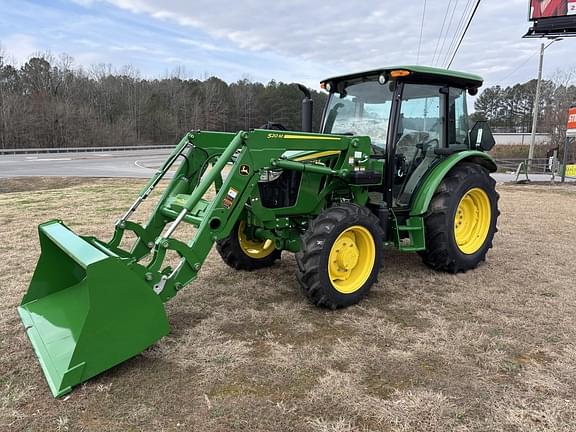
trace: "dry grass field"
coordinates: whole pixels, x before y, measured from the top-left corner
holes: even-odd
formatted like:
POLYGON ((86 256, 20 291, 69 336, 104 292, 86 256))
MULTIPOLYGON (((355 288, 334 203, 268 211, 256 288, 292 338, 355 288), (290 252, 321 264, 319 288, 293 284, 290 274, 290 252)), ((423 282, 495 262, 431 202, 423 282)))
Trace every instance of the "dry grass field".
POLYGON ((83 180, 41 179, 0 182, 0 424, 1 431, 316 431, 320 432, 387 431, 575 431, 576 422, 576 187, 499 186, 502 215, 495 243, 486 263, 475 271, 457 275, 435 273, 422 265, 418 256, 386 251, 379 281, 367 299, 358 306, 335 312, 316 309, 306 302, 295 279, 295 261, 288 252, 276 267, 252 273, 232 271, 212 252, 197 281, 166 305, 173 332, 142 354, 80 386, 62 400, 53 400, 15 309, 27 287, 39 252, 36 224, 51 218, 62 217, 76 232, 109 238, 114 220, 131 201, 142 182, 134 180, 83 180))

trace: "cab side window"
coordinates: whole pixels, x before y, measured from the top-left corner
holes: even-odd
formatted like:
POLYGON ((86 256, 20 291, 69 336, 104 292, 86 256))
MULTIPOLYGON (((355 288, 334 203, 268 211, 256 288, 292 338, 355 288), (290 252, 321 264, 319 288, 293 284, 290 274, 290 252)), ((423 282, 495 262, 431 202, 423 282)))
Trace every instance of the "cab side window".
POLYGON ((444 129, 443 120, 443 95, 439 86, 427 85, 419 85, 407 84, 404 88, 402 98, 400 126, 398 130, 397 153, 400 146, 400 150, 406 147, 403 141, 415 142, 413 147, 427 143, 435 147, 440 147, 443 139, 443 133, 444 129))
POLYGON ((454 147, 458 149, 467 145, 469 130, 466 101, 466 90, 455 88, 450 88, 449 94, 448 125, 448 147, 454 147))

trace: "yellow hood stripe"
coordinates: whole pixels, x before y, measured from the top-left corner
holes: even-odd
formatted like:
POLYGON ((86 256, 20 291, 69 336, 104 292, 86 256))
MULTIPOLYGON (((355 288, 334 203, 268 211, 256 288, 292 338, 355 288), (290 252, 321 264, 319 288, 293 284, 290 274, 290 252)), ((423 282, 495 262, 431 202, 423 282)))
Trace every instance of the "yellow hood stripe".
POLYGON ((340 154, 340 151, 325 151, 323 152, 319 152, 310 154, 295 158, 294 161, 304 161, 316 159, 329 156, 336 155, 340 154))
POLYGON ((311 139, 318 140, 325 140, 338 141, 342 139, 338 137, 315 136, 311 135, 298 135, 286 134, 282 137, 285 139, 303 139, 307 140, 311 139))

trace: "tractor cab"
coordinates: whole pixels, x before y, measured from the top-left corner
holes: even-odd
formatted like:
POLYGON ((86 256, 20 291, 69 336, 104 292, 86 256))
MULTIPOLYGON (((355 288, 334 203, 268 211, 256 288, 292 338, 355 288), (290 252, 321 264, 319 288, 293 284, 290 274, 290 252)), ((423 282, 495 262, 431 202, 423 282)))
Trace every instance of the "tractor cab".
MULTIPOLYGON (((376 70, 331 78, 323 81, 320 86, 330 93, 324 114, 321 132, 327 134, 369 136, 372 144, 372 158, 383 161, 385 167, 384 200, 392 207, 397 209, 408 208, 414 193, 425 176, 441 159, 459 151, 476 148, 476 142, 471 143, 466 100, 466 92, 475 95, 482 84, 482 78, 471 74, 418 66, 404 66, 376 70)), ((489 129, 484 125, 484 143, 491 143, 489 129)), ((477 136, 478 129, 482 124, 475 127, 477 136)))

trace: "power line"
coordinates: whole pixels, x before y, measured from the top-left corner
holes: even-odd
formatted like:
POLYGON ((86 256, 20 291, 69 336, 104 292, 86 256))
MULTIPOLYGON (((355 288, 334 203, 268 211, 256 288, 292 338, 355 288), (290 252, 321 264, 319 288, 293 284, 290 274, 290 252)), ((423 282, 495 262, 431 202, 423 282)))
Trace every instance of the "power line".
POLYGON ((444 30, 445 25, 452 1, 453 0, 450 0, 447 7, 440 31, 440 34, 436 42, 436 44, 432 60, 432 64, 433 64, 436 57, 436 55, 438 48, 440 40, 442 37, 444 30))
POLYGON ((503 82, 504 81, 515 74, 516 72, 524 66, 534 57, 539 53, 539 48, 538 51, 536 51, 531 54, 520 64, 516 68, 501 79, 499 81, 503 82))
POLYGON ((446 29, 446 33, 442 42, 442 44, 438 53, 438 57, 435 60, 435 62, 439 62, 441 54, 444 49, 445 44, 448 38, 449 33, 452 26, 453 19, 459 3, 459 0, 456 0, 448 25, 446 29))
MULTIPOLYGON (((533 58, 540 52, 541 48, 539 48, 539 49, 535 51, 528 56, 515 68, 505 76, 498 81, 504 81, 515 74, 518 71, 523 67, 533 58)), ((547 45, 546 45, 544 49, 547 49, 550 45, 558 40, 561 40, 561 38, 559 39, 555 39, 547 45)))
POLYGON ((426 9, 426 4, 427 0, 424 0, 424 4, 422 16, 419 41, 417 56, 417 64, 419 64, 420 53, 422 40, 423 32, 424 21, 425 17, 426 9))
POLYGON ((457 25, 451 41, 445 54, 443 60, 441 64, 445 66, 449 57, 450 53, 452 52, 458 38, 464 25, 465 20, 468 15, 468 9, 472 7, 472 0, 468 0, 463 10, 459 21, 457 25))
POLYGON ((477 11, 480 4, 481 0, 477 0, 476 4, 472 13, 470 17, 458 44, 446 69, 450 69, 450 68, 455 57, 469 28, 474 17, 477 11))
POLYGON ((472 7, 472 0, 467 0, 467 3, 465 5, 460 18, 456 27, 456 29, 453 35, 450 43, 446 52, 445 52, 443 60, 441 64, 444 68, 448 60, 449 56, 453 49, 464 25, 465 20, 468 15, 469 11, 469 7, 472 7))

